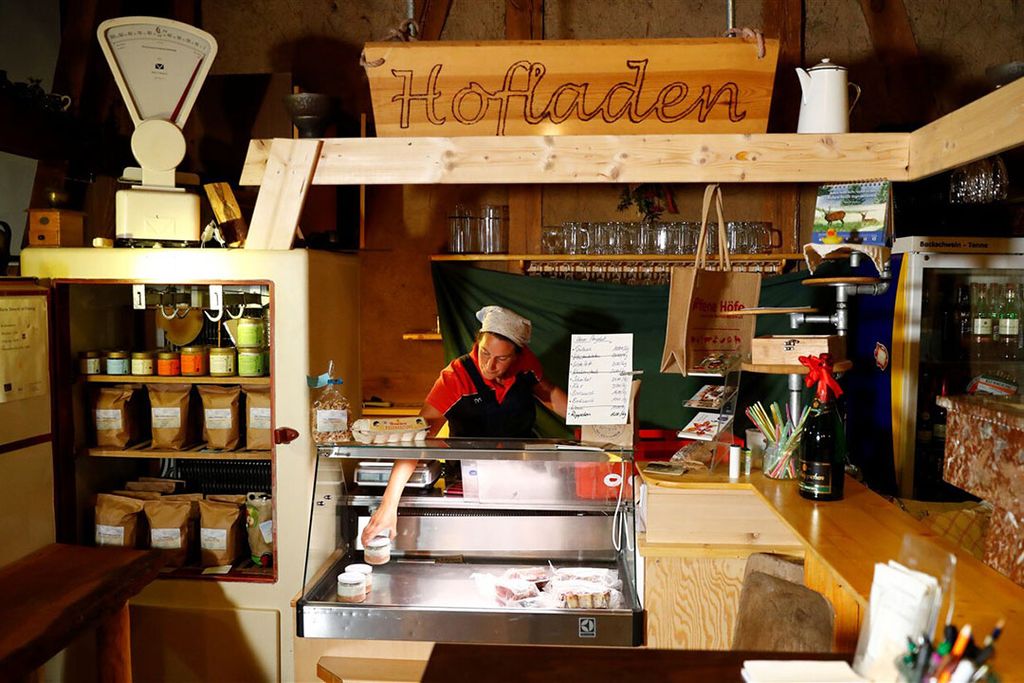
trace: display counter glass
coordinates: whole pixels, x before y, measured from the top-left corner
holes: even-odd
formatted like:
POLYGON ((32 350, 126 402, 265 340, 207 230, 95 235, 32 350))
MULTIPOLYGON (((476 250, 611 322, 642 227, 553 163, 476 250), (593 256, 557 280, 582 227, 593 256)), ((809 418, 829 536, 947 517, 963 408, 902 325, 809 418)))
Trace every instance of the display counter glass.
POLYGON ((548 440, 433 439, 416 443, 367 445, 352 443, 319 446, 302 598, 297 603, 299 637, 546 644, 637 645, 642 641, 642 606, 637 592, 632 453, 548 440), (359 536, 381 499, 389 466, 396 458, 422 461, 399 503, 397 533, 390 547, 390 562, 374 565, 366 597, 339 596, 338 577, 349 564, 369 562, 359 536))

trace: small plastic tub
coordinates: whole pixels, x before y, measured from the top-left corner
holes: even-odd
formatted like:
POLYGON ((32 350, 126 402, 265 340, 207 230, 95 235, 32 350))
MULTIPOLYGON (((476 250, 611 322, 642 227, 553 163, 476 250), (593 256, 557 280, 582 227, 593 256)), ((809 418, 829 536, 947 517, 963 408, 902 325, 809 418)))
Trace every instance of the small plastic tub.
POLYGON ((391 539, 387 536, 377 536, 369 541, 364 548, 364 559, 367 564, 374 565, 382 565, 390 562, 391 546, 391 539))
POLYGON ((344 573, 359 573, 364 575, 365 579, 366 591, 369 592, 372 588, 372 575, 373 569, 370 565, 361 563, 351 564, 344 568, 344 573))
POLYGON ((344 603, 360 603, 365 601, 367 589, 364 574, 356 572, 345 572, 337 576, 337 595, 340 601, 344 603))

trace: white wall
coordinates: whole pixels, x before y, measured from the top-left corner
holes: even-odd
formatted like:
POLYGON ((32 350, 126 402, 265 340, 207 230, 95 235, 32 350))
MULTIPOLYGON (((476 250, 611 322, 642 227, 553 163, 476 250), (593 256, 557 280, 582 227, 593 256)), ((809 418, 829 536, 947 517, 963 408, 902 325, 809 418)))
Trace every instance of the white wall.
MULTIPOLYGON (((0 69, 6 70, 8 79, 13 82, 24 82, 31 78, 41 79, 43 88, 48 92, 51 88, 59 49, 60 31, 59 0, 0 0, 0 69)), ((36 161, 0 151, 0 220, 9 224, 14 231, 13 254, 18 255, 27 216, 24 210, 28 208, 36 170, 36 161)))

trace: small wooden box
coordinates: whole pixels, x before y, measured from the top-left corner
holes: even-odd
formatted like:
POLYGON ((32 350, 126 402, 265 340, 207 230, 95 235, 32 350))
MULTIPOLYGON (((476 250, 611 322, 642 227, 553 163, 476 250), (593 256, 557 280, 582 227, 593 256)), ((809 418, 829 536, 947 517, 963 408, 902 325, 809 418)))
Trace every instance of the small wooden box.
POLYGON ((767 335, 754 338, 751 344, 751 363, 756 365, 760 364, 771 365, 800 365, 799 356, 816 356, 823 353, 830 353, 834 362, 846 359, 845 338, 837 335, 767 335))
POLYGON ((63 209, 29 209, 29 246, 38 247, 81 247, 85 245, 84 238, 84 213, 63 209))

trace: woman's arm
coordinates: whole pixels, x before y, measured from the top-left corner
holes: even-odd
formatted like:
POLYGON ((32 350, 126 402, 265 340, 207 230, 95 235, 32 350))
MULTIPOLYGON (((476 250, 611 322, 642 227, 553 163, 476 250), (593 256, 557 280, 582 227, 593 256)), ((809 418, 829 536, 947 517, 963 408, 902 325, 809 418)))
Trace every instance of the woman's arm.
POLYGON ((547 407, 561 417, 565 418, 567 410, 567 396, 564 390, 545 379, 537 384, 534 389, 535 396, 547 407))
MULTIPOLYGON (((373 537, 386 533, 392 538, 396 535, 397 509, 399 501, 405 486, 414 471, 418 460, 397 460, 394 464, 381 504, 373 514, 361 537, 364 546, 373 537)), ((429 404, 425 404, 420 412, 420 416, 425 418, 429 426, 428 437, 434 436, 445 423, 445 416, 429 404)))

